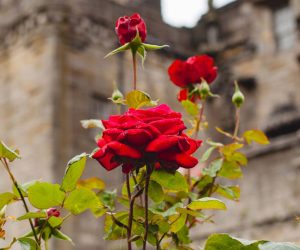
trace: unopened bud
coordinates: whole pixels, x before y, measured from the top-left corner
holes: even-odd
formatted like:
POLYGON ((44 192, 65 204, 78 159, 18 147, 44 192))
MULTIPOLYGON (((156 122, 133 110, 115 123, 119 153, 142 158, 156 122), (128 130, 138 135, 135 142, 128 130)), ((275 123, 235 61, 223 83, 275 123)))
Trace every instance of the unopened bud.
POLYGON ((120 99, 123 99, 123 94, 117 89, 115 89, 112 94, 112 98, 110 98, 114 101, 116 101, 120 99))
POLYGON ((237 82, 235 80, 235 91, 232 97, 232 101, 235 106, 239 108, 244 102, 245 100, 245 98, 243 94, 240 90, 237 82))
POLYGON ((201 99, 205 100, 210 94, 211 92, 210 93, 210 88, 208 84, 205 80, 202 80, 202 82, 200 86, 200 93, 201 99))

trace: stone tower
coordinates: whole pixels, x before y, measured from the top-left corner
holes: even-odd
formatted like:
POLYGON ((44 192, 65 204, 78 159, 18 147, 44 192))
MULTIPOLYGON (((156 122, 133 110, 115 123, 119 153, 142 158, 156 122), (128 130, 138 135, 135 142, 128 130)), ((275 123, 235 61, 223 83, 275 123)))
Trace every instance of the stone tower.
MULTIPOLYGON (((169 49, 156 53, 149 53, 144 70, 139 68, 138 87, 164 102, 168 102, 175 109, 181 110, 174 97, 178 89, 169 83, 166 69, 174 58, 185 58, 193 54, 208 53, 217 59, 221 74, 214 86, 214 91, 229 96, 225 101, 215 100, 210 103, 207 115, 213 125, 222 124, 223 128, 229 130, 232 126, 230 99, 232 92, 231 81, 238 79, 248 99, 244 109, 242 128, 259 127, 267 132, 273 142, 270 146, 249 151, 250 165, 245 171, 245 178, 241 183, 242 195, 240 204, 229 203, 229 212, 216 218, 217 224, 201 229, 201 238, 196 231, 194 237, 200 239, 209 233, 218 230, 249 238, 265 238, 273 240, 297 240, 300 225, 293 219, 299 212, 300 167, 299 152, 300 103, 299 80, 299 43, 298 38, 300 10, 299 0, 239 0, 203 16, 194 29, 176 29, 162 23, 159 1, 99 0, 0 0, 0 118, 0 138, 20 149, 23 160, 14 164, 14 171, 21 183, 33 178, 60 182, 67 162, 71 157, 84 151, 91 152, 95 146, 93 140, 94 132, 82 130, 79 120, 93 118, 104 118, 116 111, 107 99, 111 94, 114 81, 125 92, 131 87, 132 74, 129 54, 124 54, 104 60, 104 56, 118 45, 114 32, 114 23, 117 17, 138 11, 142 14, 149 28, 148 42, 171 45, 169 49)), ((93 224, 89 214, 68 222, 65 230, 75 239, 76 247, 56 241, 52 249, 108 249, 101 239, 101 222, 93 224)), ((107 173, 97 164, 90 160, 85 176, 97 175, 111 183, 111 188, 120 185, 123 176, 117 171, 107 173)), ((4 174, 0 168, 0 191, 6 191, 10 185, 2 181, 4 174)), ((120 248, 119 243, 109 249, 120 248)))

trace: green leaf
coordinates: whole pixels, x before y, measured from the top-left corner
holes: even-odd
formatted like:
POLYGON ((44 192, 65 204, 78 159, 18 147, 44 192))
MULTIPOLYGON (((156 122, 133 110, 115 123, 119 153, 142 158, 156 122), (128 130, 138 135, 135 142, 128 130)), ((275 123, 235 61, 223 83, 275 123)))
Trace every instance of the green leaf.
POLYGON ((55 228, 59 226, 63 223, 63 218, 54 216, 51 216, 48 220, 48 221, 52 228, 55 228))
POLYGON ((87 129, 92 128, 101 128, 99 129, 103 130, 105 129, 103 125, 101 120, 94 119, 90 119, 88 120, 82 120, 80 121, 83 128, 87 129))
POLYGON ((81 180, 80 179, 77 183, 78 188, 79 187, 83 187, 92 190, 97 190, 101 191, 105 189, 105 185, 104 181, 96 177, 92 177, 87 179, 81 180))
POLYGON ((54 184, 43 182, 44 183, 38 182, 37 182, 28 189, 28 198, 31 204, 35 207, 39 209, 45 209, 53 207, 62 205, 63 202, 65 197, 65 193, 60 190, 60 185, 58 184, 54 184))
POLYGON ((189 230, 187 226, 185 225, 180 229, 181 230, 177 232, 177 236, 179 240, 182 244, 188 244, 192 242, 190 238, 189 237, 189 230))
POLYGON ((155 101, 151 100, 151 97, 146 93, 142 91, 137 90, 133 90, 126 95, 126 102, 129 107, 136 109, 138 109, 145 106, 155 106, 157 105, 157 101, 155 101))
POLYGON ((170 216, 170 225, 171 223, 170 231, 174 233, 177 233, 185 224, 187 216, 187 214, 180 214, 178 215, 174 215, 170 216))
POLYGON ((27 213, 22 216, 21 216, 16 219, 19 220, 19 221, 28 219, 33 218, 47 218, 47 214, 48 213, 39 211, 37 212, 31 212, 27 213))
POLYGON ((0 210, 2 210, 4 206, 8 205, 10 203, 16 199, 17 199, 17 196, 15 194, 8 192, 4 192, 6 193, 1 193, 0 196, 0 210))
POLYGON ((213 209, 216 210, 226 210, 226 205, 220 200, 215 198, 209 197, 205 197, 191 202, 187 207, 192 210, 213 209))
POLYGON ((169 45, 163 45, 161 46, 157 45, 147 44, 143 43, 143 46, 148 50, 158 50, 164 48, 169 47, 169 45))
POLYGON ((164 170, 157 170, 153 172, 150 179, 160 184, 162 187, 167 189, 171 191, 183 191, 188 192, 188 185, 184 176, 177 171, 175 173, 171 173, 164 170))
POLYGON ((115 206, 115 201, 117 194, 117 190, 110 191, 106 190, 104 191, 102 191, 99 195, 100 201, 106 206, 104 207, 108 207, 110 210, 114 210, 115 206))
POLYGON ((203 169, 202 172, 205 175, 207 175, 211 177, 215 177, 216 176, 218 172, 221 168, 223 164, 223 159, 221 158, 219 159, 215 159, 217 160, 212 161, 208 167, 203 169))
MULTIPOLYGON (((30 187, 37 183, 39 181, 35 180, 32 180, 34 181, 27 182, 23 184, 19 184, 19 186, 18 186, 23 196, 26 197, 28 196, 27 192, 29 188, 30 187)), ((13 186, 13 192, 19 199, 20 197, 20 195, 16 187, 15 186, 14 184, 13 186)))
POLYGON ((18 241, 22 249, 23 250, 40 250, 39 246, 37 244, 33 239, 24 237, 23 238, 19 238, 18 241))
POLYGON ((63 233, 59 230, 58 229, 54 229, 53 231, 52 229, 52 235, 57 238, 62 240, 69 241, 73 246, 74 244, 71 238, 63 233))
POLYGON ((159 203, 163 201, 164 197, 164 193, 162 188, 161 185, 154 181, 150 181, 149 185, 149 189, 148 194, 149 192, 149 196, 155 203, 159 203))
POLYGON ((138 47, 137 52, 141 57, 142 59, 142 64, 143 66, 146 58, 147 53, 144 46, 142 45, 138 47))
POLYGON ((213 146, 213 147, 208 148, 202 156, 200 161, 203 163, 203 162, 207 161, 210 156, 212 153, 212 152, 217 148, 213 146))
POLYGON ((3 141, 0 141, 0 158, 4 158, 8 159, 11 162, 15 160, 15 159, 19 159, 22 157, 20 157, 18 152, 17 150, 13 150, 9 148, 9 147, 5 145, 3 141))
POLYGON ((107 54, 104 58, 107 58, 108 57, 116 54, 130 49, 130 43, 127 43, 123 45, 114 50, 107 54))
POLYGON ((244 244, 237 239, 235 239, 230 236, 226 234, 212 234, 207 240, 205 246, 205 250, 224 250, 228 249, 233 250, 259 250, 258 245, 262 242, 248 242, 244 244))
POLYGON ((238 201, 240 197, 240 188, 237 186, 225 186, 219 185, 216 191, 218 194, 232 200, 238 201))
POLYGON ((88 189, 84 188, 78 188, 71 192, 64 202, 64 208, 71 212, 72 214, 77 215, 83 212, 88 209, 91 209, 102 208, 102 205, 99 199, 96 194, 92 191, 88 189))
POLYGON ((68 162, 65 174, 63 178, 61 189, 62 190, 66 192, 69 192, 75 189, 76 187, 77 182, 81 176, 84 170, 86 163, 86 153, 84 153, 79 155, 78 155, 73 158, 68 162))
POLYGON ((267 137, 262 131, 258 130, 249 130, 245 132, 244 132, 243 136, 249 145, 250 144, 253 142, 257 142, 256 143, 265 145, 270 143, 267 137))
POLYGON ((269 242, 259 245, 259 249, 262 250, 300 250, 300 246, 296 246, 295 244, 289 243, 280 243, 269 242))
POLYGON ((230 161, 231 159, 230 157, 235 153, 236 153, 237 150, 242 148, 244 145, 240 143, 233 143, 226 145, 221 148, 220 149, 220 150, 226 158, 226 159, 230 161))
POLYGON ((162 220, 157 223, 157 224, 159 228, 159 231, 162 233, 166 233, 170 230, 170 226, 169 223, 163 220, 162 220))
POLYGON ((181 103, 183 107, 186 111, 186 112, 192 116, 197 116, 199 113, 199 109, 198 105, 194 103, 189 100, 185 100, 181 102, 181 103))
POLYGON ((242 177, 243 175, 243 174, 239 165, 234 161, 230 162, 226 161, 224 161, 221 169, 218 173, 218 176, 230 179, 237 179, 242 177))

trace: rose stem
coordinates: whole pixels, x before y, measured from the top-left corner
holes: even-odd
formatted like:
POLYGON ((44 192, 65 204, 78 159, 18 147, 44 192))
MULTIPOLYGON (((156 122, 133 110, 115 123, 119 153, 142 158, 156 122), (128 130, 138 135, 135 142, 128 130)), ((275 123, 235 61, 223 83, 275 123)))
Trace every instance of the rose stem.
POLYGON ((131 232, 133 216, 133 208, 134 202, 132 202, 130 187, 130 183, 129 174, 130 173, 126 174, 126 183, 128 199, 130 202, 130 207, 128 219, 127 237, 128 250, 131 250, 132 248, 130 239, 131 237, 131 232))
MULTIPOLYGON (((5 169, 9 175, 11 180, 16 188, 20 196, 23 203, 25 209, 27 213, 29 213, 29 209, 26 202, 21 190, 20 189, 18 184, 15 178, 10 170, 7 162, 5 158, 2 158, 1 160, 5 168, 5 169)), ((37 236, 32 220, 29 218, 28 220, 30 224, 30 226, 37 244, 40 246, 40 243, 37 236)))
MULTIPOLYGON (((201 124, 203 117, 205 105, 205 101, 201 101, 201 107, 199 113, 199 118, 196 124, 195 131, 195 139, 197 139, 201 124)), ((187 173, 188 183, 190 187, 191 185, 191 170, 189 169, 188 168, 187 173)))
POLYGON ((148 233, 148 191, 150 179, 151 171, 152 173, 151 166, 146 165, 146 175, 145 190, 145 194, 144 198, 145 202, 145 221, 144 226, 145 230, 143 246, 143 250, 146 250, 147 239, 148 233))
POLYGON ((134 79, 133 84, 133 89, 136 90, 137 82, 137 76, 136 61, 136 52, 134 51, 132 51, 133 68, 133 75, 134 79))
POLYGON ((233 137, 233 138, 235 142, 238 134, 238 133, 240 121, 240 108, 237 107, 236 109, 235 116, 235 127, 233 137))

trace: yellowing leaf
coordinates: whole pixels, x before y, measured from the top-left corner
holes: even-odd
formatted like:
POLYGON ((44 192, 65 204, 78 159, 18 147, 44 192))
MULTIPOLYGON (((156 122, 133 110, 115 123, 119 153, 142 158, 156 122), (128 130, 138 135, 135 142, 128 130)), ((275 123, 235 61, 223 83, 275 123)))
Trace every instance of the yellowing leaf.
POLYGON ((79 187, 83 187, 89 189, 100 190, 104 190, 105 186, 105 185, 104 181, 96 177, 92 177, 83 180, 79 180, 77 183, 78 188, 79 187))
POLYGON ((147 93, 137 90, 133 90, 126 95, 126 102, 129 107, 136 109, 140 108, 144 106, 153 106, 157 105, 157 101, 153 101, 147 93))
POLYGON ((262 131, 258 130, 249 130, 245 132, 244 132, 243 136, 249 145, 250 144, 253 142, 253 141, 259 144, 265 145, 270 143, 267 137, 262 131))
POLYGON ((171 223, 169 224, 171 224, 170 231, 174 233, 178 232, 185 224, 186 218, 187 218, 187 214, 185 213, 186 214, 182 213, 184 214, 174 215, 170 216, 170 219, 169 219, 171 223))
POLYGON ((240 197, 240 188, 237 186, 223 186, 219 185, 216 191, 218 194, 232 200, 238 201, 240 197))
POLYGON ((185 100, 181 102, 181 104, 186 111, 186 112, 192 116, 197 116, 199 113, 199 107, 194 103, 189 100, 185 100))
POLYGON ((4 142, 0 141, 0 158, 6 158, 11 162, 15 160, 16 158, 19 159, 20 159, 19 152, 17 150, 13 150, 9 148, 9 147, 4 144, 4 142))
POLYGON ((199 199, 191 202, 187 207, 192 210, 201 210, 205 209, 222 210, 226 210, 226 206, 222 201, 215 198, 208 197, 204 197, 204 198, 199 199))

